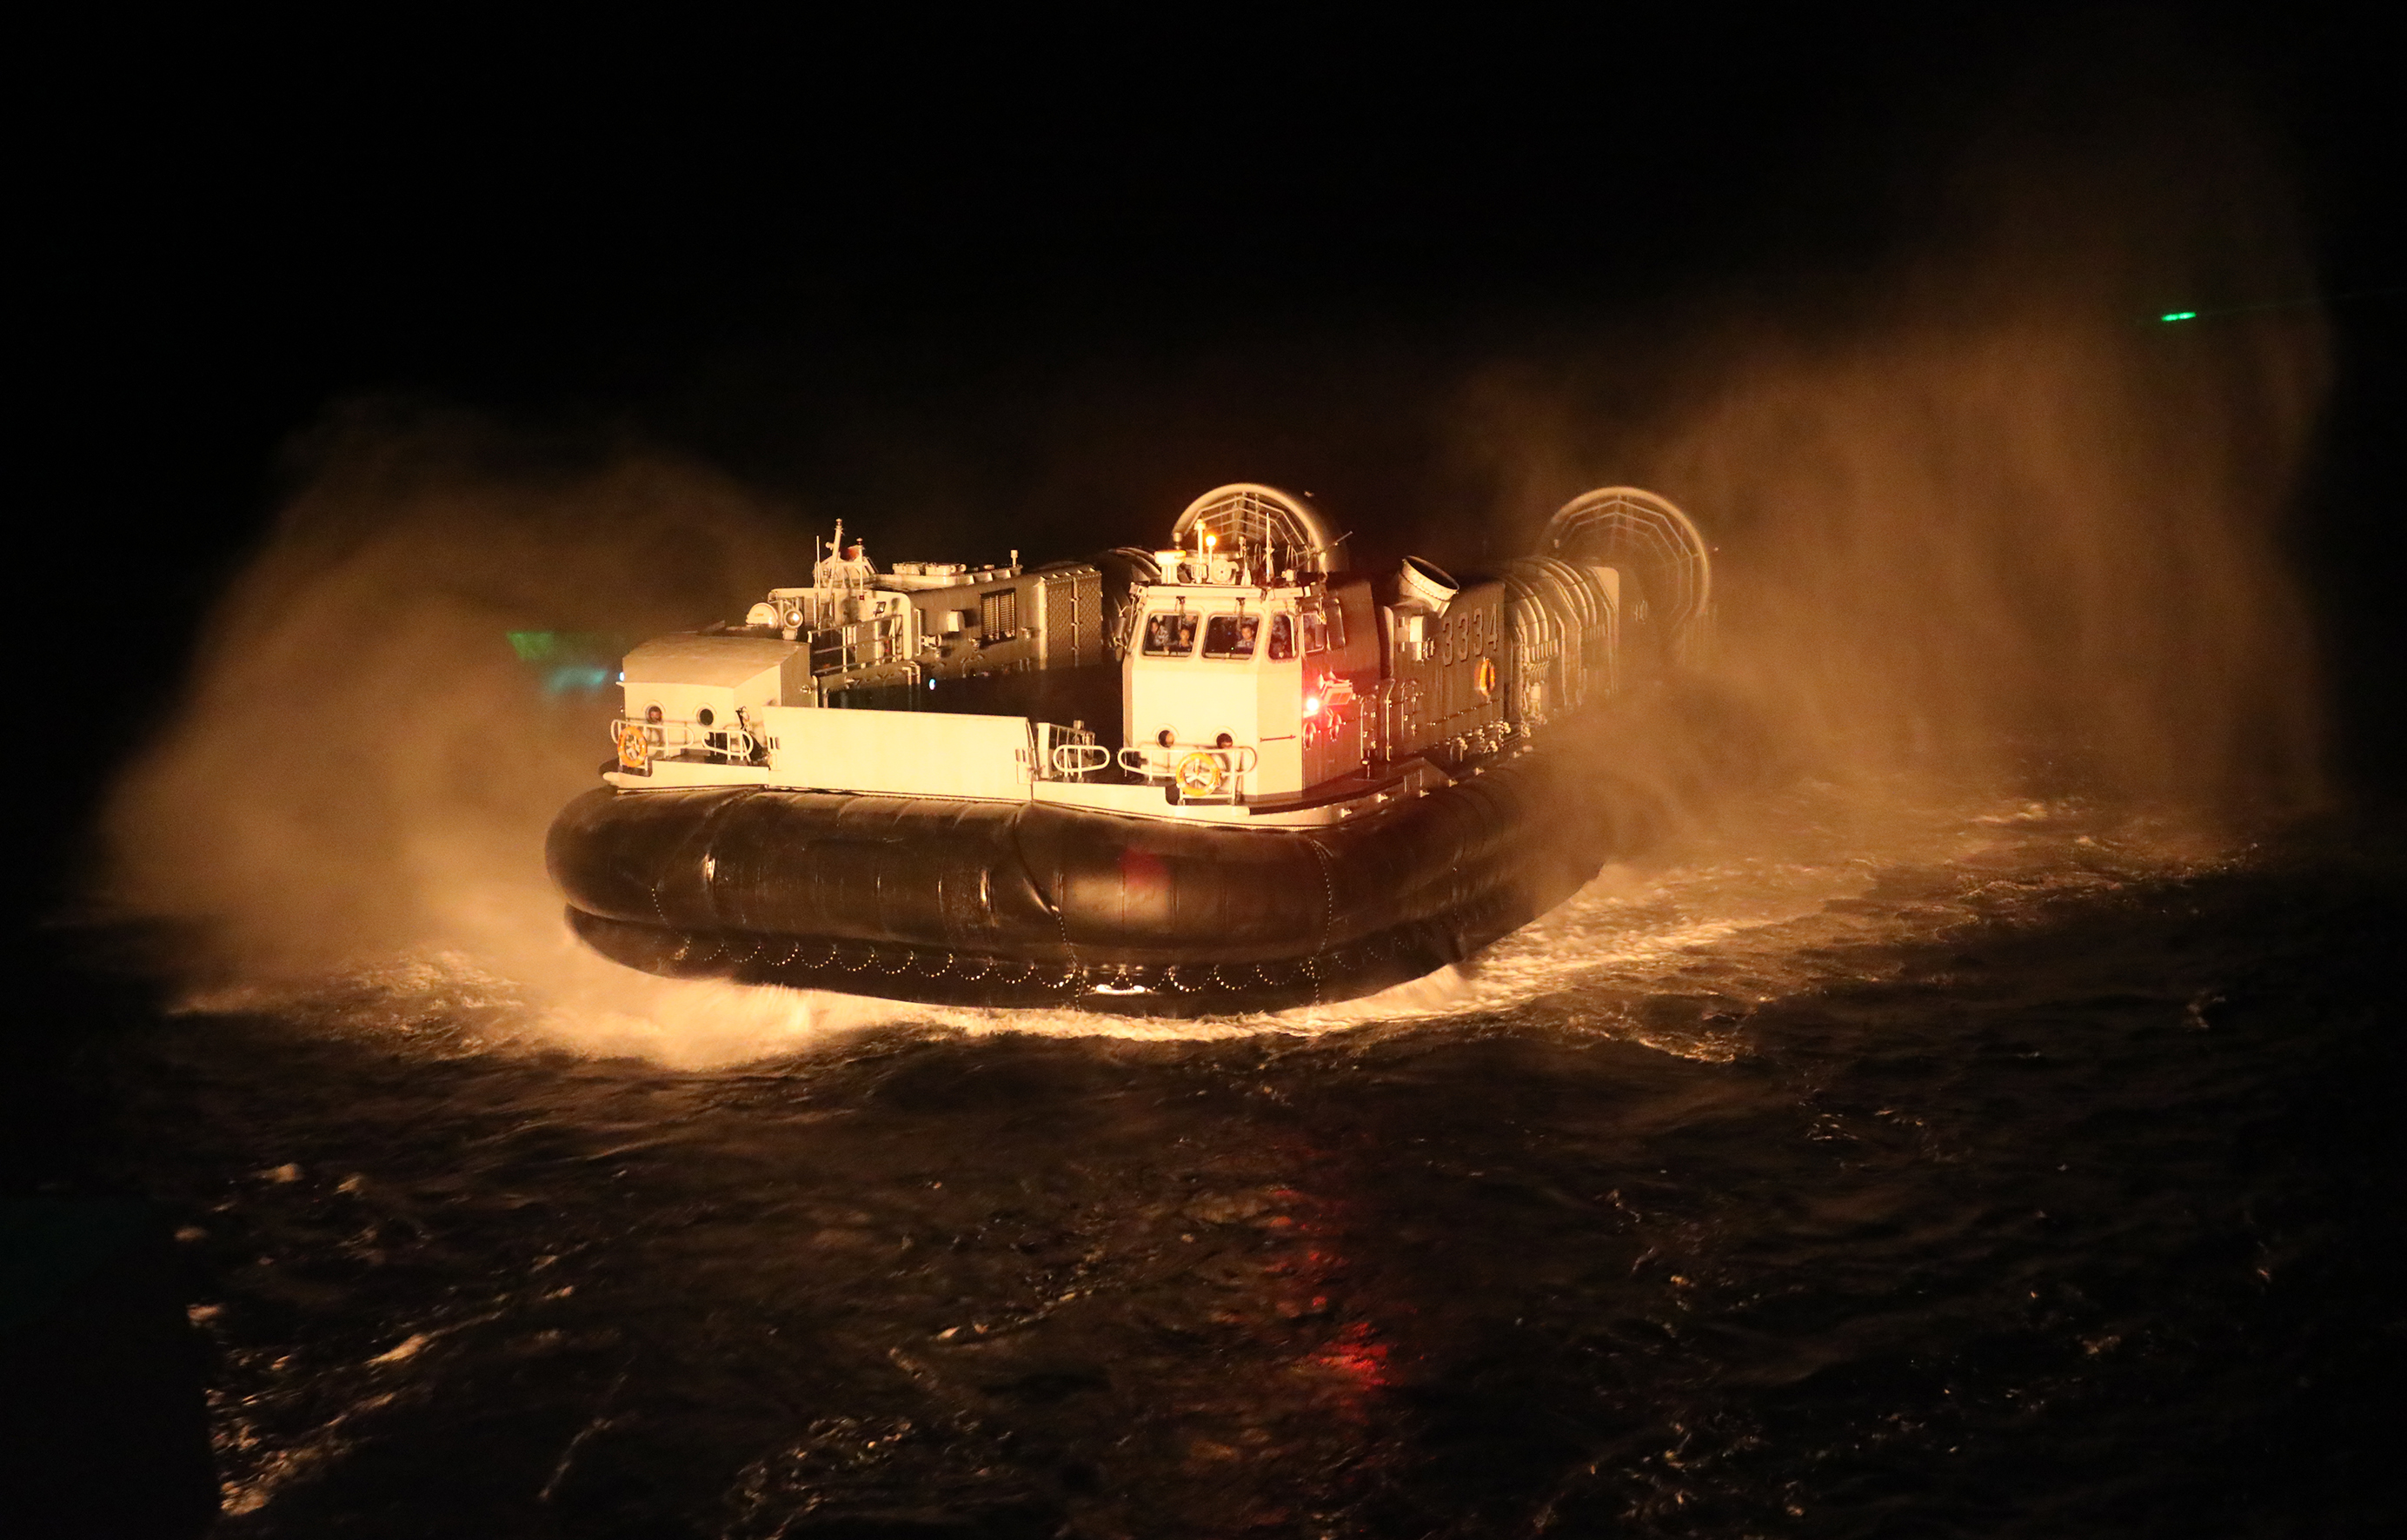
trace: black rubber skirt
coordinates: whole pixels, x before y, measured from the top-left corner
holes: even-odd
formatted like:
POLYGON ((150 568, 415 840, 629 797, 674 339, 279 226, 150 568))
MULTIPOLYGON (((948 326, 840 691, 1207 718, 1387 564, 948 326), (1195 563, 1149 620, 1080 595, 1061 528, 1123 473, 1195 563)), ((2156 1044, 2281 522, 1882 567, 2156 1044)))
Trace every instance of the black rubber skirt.
POLYGON ((788 985, 933 1003, 1074 1006, 1126 1014, 1189 1016, 1284 1007, 1367 994, 1461 960, 1562 902, 1608 861, 1638 848, 1657 822, 1651 803, 1627 785, 1538 751, 1339 825, 1304 830, 1174 822, 1028 802, 1002 803, 748 789, 592 791, 568 805, 548 833, 548 863, 578 935, 605 957, 654 974, 788 985))

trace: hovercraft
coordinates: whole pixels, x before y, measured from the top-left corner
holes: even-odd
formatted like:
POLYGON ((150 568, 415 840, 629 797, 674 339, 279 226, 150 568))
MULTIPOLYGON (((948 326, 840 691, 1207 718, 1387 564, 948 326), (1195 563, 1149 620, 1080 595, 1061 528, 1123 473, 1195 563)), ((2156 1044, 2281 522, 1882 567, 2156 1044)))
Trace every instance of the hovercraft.
POLYGON ((1645 839, 1654 810, 1598 753, 1624 703, 1677 677, 1708 645, 1712 614, 1709 551, 1690 520, 1663 497, 1617 486, 1574 498, 1549 521, 1539 553, 1463 583, 1417 557, 1381 578, 1346 570, 1342 546, 1307 501, 1267 486, 1236 483, 1197 498, 1175 521, 1170 546, 1034 567, 898 563, 880 573, 839 526, 810 586, 773 589, 744 620, 648 641, 627 654, 605 784, 569 803, 548 833, 547 861, 577 934, 605 957, 656 974, 778 984, 928 1002, 1196 1015, 1348 999, 1456 963, 1547 911, 1645 839))

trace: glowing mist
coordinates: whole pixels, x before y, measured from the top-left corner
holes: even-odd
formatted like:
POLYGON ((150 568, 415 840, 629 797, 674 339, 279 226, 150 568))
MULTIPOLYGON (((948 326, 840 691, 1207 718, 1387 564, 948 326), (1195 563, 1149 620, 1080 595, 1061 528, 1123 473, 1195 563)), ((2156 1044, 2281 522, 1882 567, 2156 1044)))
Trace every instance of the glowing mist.
POLYGON ((1717 544, 1721 676, 1787 755, 1822 774, 2015 782, 2035 772, 2090 792, 2180 805, 2200 815, 2310 806, 2325 793, 2314 626, 2285 550, 2328 379, 2326 331, 2312 306, 2168 328, 2158 295, 2313 292, 2314 273, 2290 192, 2248 127, 2211 102, 2117 103, 2088 134, 2009 121, 1959 169, 1931 225, 1872 270, 1822 276, 1788 306, 1720 305, 1653 332, 1586 340, 1494 367, 1473 383, 1459 418, 1460 449, 1516 525, 1532 529, 1568 492, 1612 478, 1658 488, 1692 510, 1717 544))
POLYGON ((187 699, 120 784, 107 814, 113 904, 186 925, 206 986, 280 989, 305 979, 405 977, 413 966, 473 982, 481 970, 544 1003, 573 1003, 595 1023, 592 1046, 677 1057, 674 1044, 630 1022, 657 1020, 663 986, 614 968, 574 946, 542 866, 542 834, 560 805, 591 783, 616 708, 615 691, 550 693, 511 649, 510 632, 543 629, 643 636, 719 617, 758 587, 760 574, 807 563, 807 540, 722 478, 655 456, 621 455, 566 468, 525 464, 524 449, 470 423, 339 420, 315 448, 319 466, 221 606, 198 653, 187 699))

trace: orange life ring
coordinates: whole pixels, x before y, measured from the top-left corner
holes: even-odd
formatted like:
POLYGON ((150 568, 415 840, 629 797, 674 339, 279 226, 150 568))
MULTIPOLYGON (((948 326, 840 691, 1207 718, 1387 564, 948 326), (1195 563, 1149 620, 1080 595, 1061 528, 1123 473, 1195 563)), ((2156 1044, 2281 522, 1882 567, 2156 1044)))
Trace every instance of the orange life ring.
POLYGON ((618 760, 620 764, 628 769, 640 771, 647 767, 650 748, 649 734, 642 724, 622 720, 617 724, 615 733, 618 760))
POLYGON ((1211 750, 1199 749, 1190 752, 1180 760, 1175 774, 1181 791, 1188 796, 1206 796, 1218 794, 1226 782, 1227 769, 1223 756, 1211 750))

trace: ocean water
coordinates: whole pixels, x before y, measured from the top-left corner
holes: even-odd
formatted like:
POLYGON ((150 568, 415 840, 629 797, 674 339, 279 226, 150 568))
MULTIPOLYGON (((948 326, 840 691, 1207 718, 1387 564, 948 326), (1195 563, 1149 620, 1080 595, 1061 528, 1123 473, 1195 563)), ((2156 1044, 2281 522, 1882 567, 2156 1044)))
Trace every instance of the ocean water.
POLYGON ((1879 804, 1810 786, 1592 887, 1465 968, 1352 1005, 1191 1023, 948 1010, 633 979, 616 1010, 543 995, 469 955, 405 957, 323 980, 201 991, 109 1051, 115 1175, 165 1205, 200 1286, 225 1536, 1218 1536, 2384 1533, 2407 1509, 2389 1429, 2407 1357, 2397 953, 2407 908, 2385 863, 2325 836, 2203 837, 2134 809, 1965 795, 1879 804))

